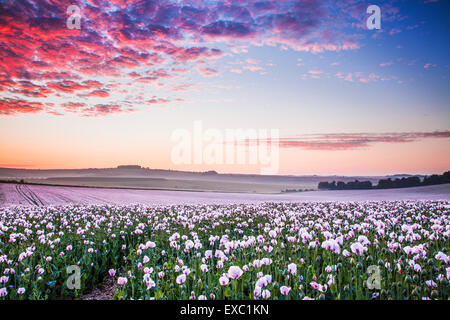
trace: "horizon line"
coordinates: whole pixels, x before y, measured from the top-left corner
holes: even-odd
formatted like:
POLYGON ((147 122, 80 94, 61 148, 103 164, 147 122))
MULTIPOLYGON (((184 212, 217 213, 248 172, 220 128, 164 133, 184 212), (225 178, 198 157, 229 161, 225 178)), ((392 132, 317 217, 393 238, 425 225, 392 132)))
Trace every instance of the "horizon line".
POLYGON ((256 173, 219 172, 219 171, 213 169, 204 171, 193 171, 173 169, 166 169, 145 167, 138 165, 119 165, 115 167, 102 167, 104 168, 96 167, 74 168, 54 168, 50 169, 36 168, 25 168, 29 165, 22 167, 15 167, 1 166, 0 164, 0 169, 18 170, 35 171, 59 171, 104 170, 143 170, 164 171, 168 171, 184 173, 202 174, 211 172, 215 172, 215 175, 242 175, 259 176, 298 177, 311 177, 315 176, 320 177, 334 177, 332 176, 341 177, 378 177, 401 176, 428 176, 436 174, 437 175, 445 173, 446 171, 441 172, 443 173, 435 172, 430 174, 420 173, 406 173, 384 174, 356 174, 352 175, 342 174, 294 174, 273 174, 271 175, 256 173), (128 168, 130 169, 122 168, 118 168, 121 166, 138 166, 141 168, 128 168))

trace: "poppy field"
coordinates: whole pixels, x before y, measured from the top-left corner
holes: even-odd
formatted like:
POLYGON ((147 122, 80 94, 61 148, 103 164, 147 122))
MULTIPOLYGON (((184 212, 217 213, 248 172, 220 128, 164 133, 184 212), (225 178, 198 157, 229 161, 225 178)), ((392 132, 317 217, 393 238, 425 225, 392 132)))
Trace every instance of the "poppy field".
POLYGON ((79 299, 107 280, 114 282, 114 299, 204 299, 234 299, 238 300, 263 299, 305 300, 310 299, 431 299, 448 300, 450 273, 450 201, 376 201, 370 202, 328 202, 213 205, 184 205, 151 207, 140 205, 80 205, 0 208, 0 300, 15 299, 79 299))

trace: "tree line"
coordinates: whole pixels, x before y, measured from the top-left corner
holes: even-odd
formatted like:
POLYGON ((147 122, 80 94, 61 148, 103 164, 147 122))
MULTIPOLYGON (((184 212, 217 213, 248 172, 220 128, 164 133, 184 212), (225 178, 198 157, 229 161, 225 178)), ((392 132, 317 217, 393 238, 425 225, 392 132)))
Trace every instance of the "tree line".
POLYGON ((402 188, 442 184, 446 183, 450 183, 450 170, 440 175, 434 174, 430 176, 426 176, 423 180, 416 176, 392 179, 391 178, 379 180, 378 184, 374 186, 371 181, 357 181, 359 180, 351 181, 346 183, 342 181, 324 182, 319 182, 318 189, 325 190, 349 190, 372 189, 379 189, 402 188))

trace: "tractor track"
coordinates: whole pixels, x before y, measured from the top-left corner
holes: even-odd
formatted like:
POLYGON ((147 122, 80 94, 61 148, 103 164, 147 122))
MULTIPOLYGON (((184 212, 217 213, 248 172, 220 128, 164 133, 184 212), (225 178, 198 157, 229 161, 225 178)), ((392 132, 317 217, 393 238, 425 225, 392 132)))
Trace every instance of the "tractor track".
POLYGON ((30 188, 29 186, 21 184, 17 184, 15 187, 17 192, 30 204, 36 206, 44 206, 45 204, 42 200, 42 199, 37 196, 30 188))

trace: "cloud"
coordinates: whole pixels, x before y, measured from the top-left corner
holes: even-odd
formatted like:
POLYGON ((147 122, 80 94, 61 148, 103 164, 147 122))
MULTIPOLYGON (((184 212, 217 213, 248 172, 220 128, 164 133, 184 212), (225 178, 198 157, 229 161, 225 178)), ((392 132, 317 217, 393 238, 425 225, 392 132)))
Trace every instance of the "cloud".
POLYGON ((198 72, 205 76, 209 77, 212 76, 218 75, 219 72, 217 70, 210 68, 203 68, 199 67, 198 69, 197 67, 198 72))
POLYGON ((389 76, 376 74, 376 73, 365 74, 362 72, 349 72, 346 74, 342 72, 338 72, 335 74, 335 78, 336 77, 343 80, 351 82, 358 81, 364 83, 374 82, 381 81, 388 81, 395 80, 400 81, 397 76, 391 75, 389 76))
POLYGON ((424 69, 428 69, 437 67, 437 66, 436 64, 428 63, 424 65, 424 69))
POLYGON ((67 111, 71 112, 75 112, 79 110, 87 107, 87 104, 83 103, 78 103, 70 102, 68 103, 64 103, 59 106, 67 111))
MULTIPOLYGON (((166 90, 187 88, 188 70, 197 70, 202 76, 218 75, 222 70, 205 67, 212 60, 219 59, 228 54, 241 54, 247 52, 250 46, 277 46, 281 48, 314 53, 329 51, 357 50, 360 46, 357 32, 344 32, 346 28, 360 22, 362 9, 346 2, 337 3, 333 1, 303 0, 276 1, 272 0, 250 0, 241 2, 196 0, 182 1, 170 0, 154 1, 150 0, 134 1, 116 0, 78 1, 82 17, 80 30, 71 30, 66 27, 68 1, 48 1, 25 0, 21 1, 4 1, 0 3, 0 90, 4 98, 47 104, 58 99, 71 99, 73 94, 97 114, 108 114, 112 112, 102 112, 96 99, 114 97, 118 100, 138 101, 139 91, 149 84, 166 90), (337 10, 356 13, 353 15, 332 15, 337 10), (131 82, 135 91, 131 92, 126 88, 131 82)), ((247 59, 247 65, 240 70, 263 71, 256 59, 247 59)), ((62 114, 66 109, 60 104, 55 104, 52 114, 62 114)), ((104 103, 111 108, 104 110, 115 110, 115 104, 104 103)), ((392 16, 398 13, 391 9, 386 13, 392 16)), ((141 107, 145 106, 147 97, 143 97, 141 107)))
POLYGON ((55 82, 51 82, 47 83, 47 87, 56 91, 60 92, 69 93, 73 93, 76 91, 89 89, 89 85, 85 85, 69 80, 63 80, 65 81, 55 82))
POLYGON ((265 69, 259 66, 251 65, 247 65, 249 66, 244 66, 243 69, 248 70, 253 72, 260 71, 264 70, 265 69))
POLYGON ((393 61, 390 61, 381 63, 380 62, 380 66, 383 67, 391 66, 393 63, 393 61))
POLYGON ((247 63, 256 65, 259 64, 259 60, 251 58, 248 58, 246 61, 247 63))
MULTIPOLYGON (((386 143, 410 143, 425 139, 441 139, 450 138, 450 131, 435 131, 431 132, 415 132, 393 133, 343 133, 321 134, 311 134, 299 135, 292 137, 283 137, 278 140, 280 148, 296 148, 308 150, 322 150, 331 151, 350 150, 368 148, 375 144, 386 143)), ((265 139, 267 140, 259 140, 259 142, 276 142, 275 140, 265 139)))
POLYGON ((37 113, 45 109, 45 105, 39 102, 34 102, 18 99, 14 99, 7 98, 3 99, 0 99, 0 115, 14 115, 22 113, 37 113))
POLYGON ((99 97, 104 98, 109 96, 109 92, 105 90, 95 90, 85 94, 79 96, 94 97, 99 97))
POLYGON ((134 111, 130 108, 122 107, 122 106, 115 104, 97 104, 93 106, 85 109, 83 109, 83 111, 82 116, 87 117, 94 117, 108 115, 127 112, 134 111))
POLYGON ((389 33, 390 35, 394 35, 402 32, 402 30, 397 28, 394 28, 390 30, 389 33))
POLYGON ((204 35, 214 38, 229 38, 231 39, 236 38, 240 39, 250 37, 256 34, 256 31, 252 30, 252 29, 248 24, 240 23, 241 22, 225 21, 221 20, 221 21, 214 22, 205 26, 201 28, 204 35))
POLYGON ((153 98, 147 101, 147 103, 152 104, 163 104, 171 102, 169 101, 171 100, 161 98, 153 97, 153 98))

